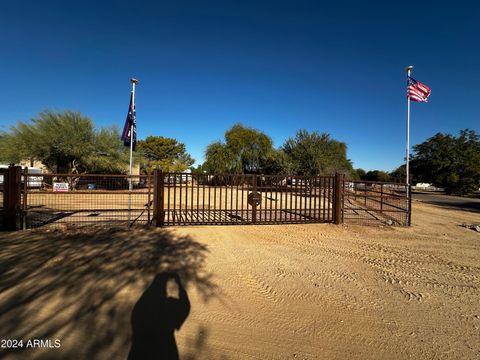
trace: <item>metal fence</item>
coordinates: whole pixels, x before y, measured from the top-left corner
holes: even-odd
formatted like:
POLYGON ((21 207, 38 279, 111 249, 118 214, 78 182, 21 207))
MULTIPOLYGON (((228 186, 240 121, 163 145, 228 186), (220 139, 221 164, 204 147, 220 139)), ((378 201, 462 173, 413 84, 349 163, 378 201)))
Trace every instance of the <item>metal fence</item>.
POLYGON ((278 175, 232 174, 219 175, 207 174, 165 173, 155 171, 155 177, 119 175, 35 174, 21 173, 20 167, 8 168, 8 186, 0 185, 0 227, 12 229, 63 226, 68 225, 111 224, 153 223, 158 226, 195 225, 263 224, 340 222, 355 223, 380 223, 394 225, 410 225, 411 215, 410 189, 406 185, 363 181, 346 181, 342 175, 328 176, 282 176, 278 175), (132 190, 128 191, 131 179, 132 190))
POLYGON ((404 184, 374 182, 368 181, 344 181, 343 186, 343 218, 344 222, 353 223, 366 223, 371 222, 405 226, 410 225, 411 211, 411 202, 409 194, 410 188, 404 184))
POLYGON ((29 174, 23 176, 22 187, 22 203, 24 228, 34 228, 42 226, 55 226, 67 224, 76 225, 91 223, 125 224, 129 221, 139 223, 150 223, 152 208, 152 193, 151 182, 147 176, 109 175, 43 174, 29 174), (133 190, 129 193, 129 182, 131 178, 133 190))
POLYGON ((160 226, 169 225, 236 224, 267 224, 292 223, 333 222, 334 218, 333 208, 334 196, 334 176, 319 176, 307 177, 303 176, 249 175, 227 174, 221 175, 172 173, 158 173, 156 181, 159 195, 157 217, 157 222, 160 226))

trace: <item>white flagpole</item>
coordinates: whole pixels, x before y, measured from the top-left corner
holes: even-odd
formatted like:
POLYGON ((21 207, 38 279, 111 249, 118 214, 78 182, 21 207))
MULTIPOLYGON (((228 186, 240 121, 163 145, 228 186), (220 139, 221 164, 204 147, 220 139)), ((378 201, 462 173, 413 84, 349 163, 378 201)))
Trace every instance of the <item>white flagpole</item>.
MULTIPOLYGON (((130 228, 131 224, 131 193, 133 189, 132 178, 133 156, 133 145, 134 125, 133 123, 130 129, 130 152, 129 175, 129 184, 128 207, 128 225, 130 228)), ((137 83, 138 85, 138 80, 137 80, 133 78, 130 80, 132 84, 132 107, 133 107, 132 111, 135 111, 135 87, 137 83)))
MULTIPOLYGON (((409 169, 410 153, 410 96, 407 95, 407 114, 406 135, 406 186, 410 185, 410 173, 409 169)), ((406 73, 407 71, 407 76, 410 77, 413 66, 411 65, 405 68, 406 73)))

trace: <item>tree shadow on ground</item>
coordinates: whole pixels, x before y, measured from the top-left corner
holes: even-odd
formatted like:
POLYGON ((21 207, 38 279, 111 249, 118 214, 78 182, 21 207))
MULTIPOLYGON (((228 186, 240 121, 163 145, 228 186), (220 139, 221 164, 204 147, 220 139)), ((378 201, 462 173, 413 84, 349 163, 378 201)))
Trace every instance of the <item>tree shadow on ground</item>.
POLYGON ((140 228, 129 230, 123 228, 109 229, 82 228, 68 231, 34 231, 0 234, 0 339, 25 339, 61 340, 61 348, 28 349, 24 348, 10 349, 0 349, 0 358, 59 359, 71 358, 80 359, 126 359, 130 347, 131 331, 130 318, 134 304, 140 299, 144 291, 159 274, 174 273, 185 287, 194 287, 206 302, 217 294, 217 288, 210 274, 206 273, 203 268, 208 251, 207 247, 188 237, 179 237, 167 230, 140 228))

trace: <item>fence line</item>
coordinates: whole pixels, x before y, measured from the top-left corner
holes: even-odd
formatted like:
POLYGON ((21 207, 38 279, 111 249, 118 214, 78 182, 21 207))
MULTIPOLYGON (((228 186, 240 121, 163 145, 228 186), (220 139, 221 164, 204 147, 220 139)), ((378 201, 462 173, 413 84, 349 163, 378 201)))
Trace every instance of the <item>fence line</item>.
POLYGON ((128 224, 128 198, 132 201, 131 216, 135 223, 163 226, 192 225, 263 224, 310 223, 326 222, 335 223, 366 223, 370 222, 403 225, 410 225, 411 207, 408 195, 410 190, 406 185, 363 181, 345 181, 343 175, 329 176, 298 176, 239 174, 194 174, 157 172, 151 177, 143 175, 65 174, 30 174, 17 167, 4 170, 5 180, 0 185, 0 223, 1 227, 18 228, 55 227, 68 225, 111 224, 128 224), (128 191, 129 179, 133 181, 133 191, 128 191))

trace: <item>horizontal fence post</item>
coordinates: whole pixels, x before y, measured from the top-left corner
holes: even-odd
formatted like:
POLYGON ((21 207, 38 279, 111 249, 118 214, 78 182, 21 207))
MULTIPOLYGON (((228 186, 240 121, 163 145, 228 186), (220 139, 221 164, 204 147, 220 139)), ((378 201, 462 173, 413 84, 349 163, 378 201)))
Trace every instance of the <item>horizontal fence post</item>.
POLYGON ((19 230, 21 227, 21 171, 22 170, 20 166, 10 166, 4 174, 4 229, 12 231, 19 230))
POLYGON ((343 195, 342 191, 343 183, 343 178, 342 174, 337 173, 335 174, 334 187, 334 205, 333 203, 334 211, 333 216, 334 224, 338 225, 342 223, 342 211, 343 195))
POLYGON ((153 218, 156 227, 163 227, 164 225, 165 212, 164 209, 164 183, 165 177, 164 173, 160 170, 154 170, 154 180, 153 184, 154 188, 154 197, 153 201, 154 205, 154 211, 153 218))

